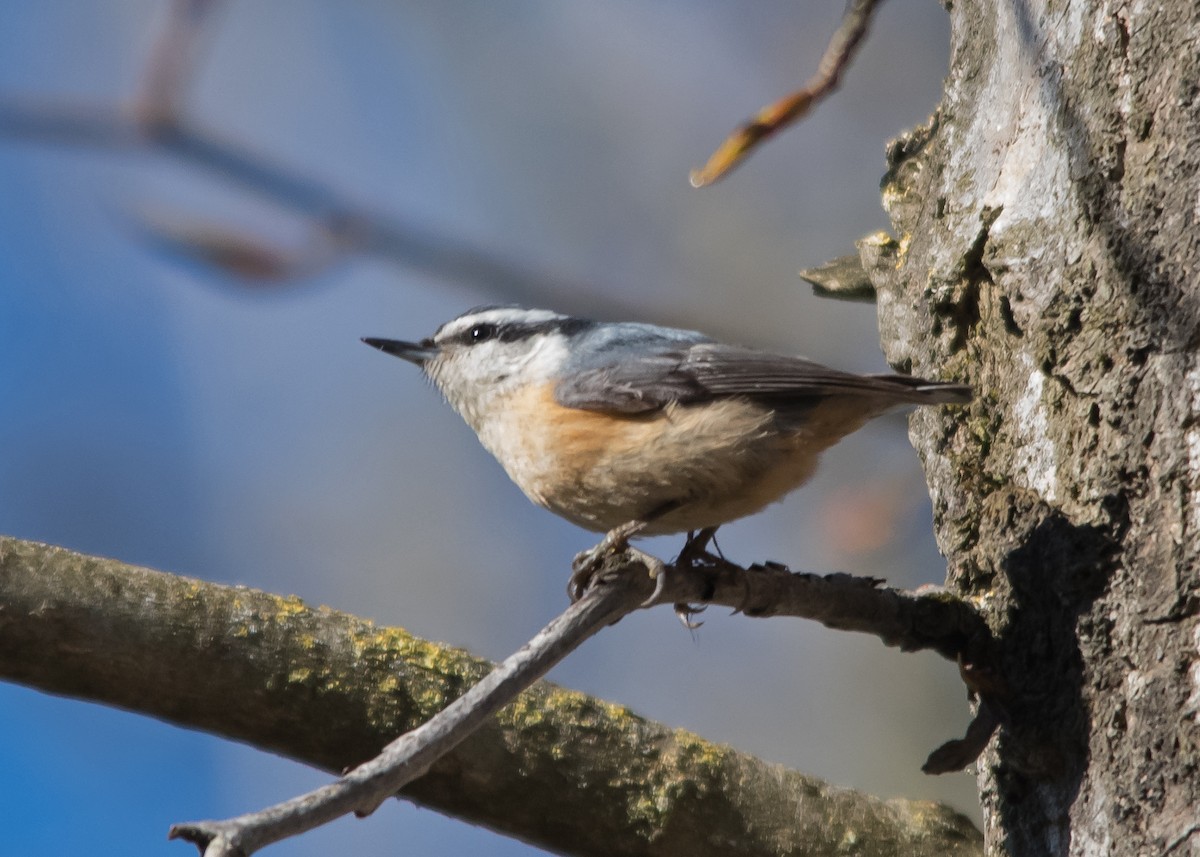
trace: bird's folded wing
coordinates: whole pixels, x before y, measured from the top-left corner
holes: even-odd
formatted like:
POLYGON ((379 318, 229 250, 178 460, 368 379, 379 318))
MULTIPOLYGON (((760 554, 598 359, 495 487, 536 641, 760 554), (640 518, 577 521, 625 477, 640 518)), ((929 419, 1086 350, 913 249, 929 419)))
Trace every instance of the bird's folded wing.
POLYGON ((676 344, 631 358, 580 368, 557 385, 554 395, 565 407, 633 414, 657 410, 672 402, 690 404, 737 396, 799 406, 832 395, 868 396, 896 402, 959 402, 970 400, 969 388, 898 375, 858 375, 842 372, 805 359, 709 342, 680 347, 676 344))

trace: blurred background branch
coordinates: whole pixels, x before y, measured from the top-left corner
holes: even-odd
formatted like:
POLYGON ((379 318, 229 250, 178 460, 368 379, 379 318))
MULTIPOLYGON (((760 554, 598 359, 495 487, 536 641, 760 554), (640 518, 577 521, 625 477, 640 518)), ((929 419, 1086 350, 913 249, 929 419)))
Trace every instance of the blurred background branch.
POLYGON ((216 223, 181 225, 183 217, 146 217, 142 225, 149 239, 160 247, 209 264, 247 281, 284 281, 312 273, 350 253, 369 254, 440 278, 486 289, 500 301, 535 306, 552 304, 560 310, 596 313, 615 318, 632 317, 637 311, 594 285, 569 282, 570 278, 524 265, 440 231, 359 205, 318 181, 273 162, 270 157, 223 139, 189 122, 186 113, 187 90, 201 56, 205 28, 223 4, 220 0, 171 0, 162 30, 153 44, 133 102, 124 106, 58 103, 0 94, 0 136, 35 142, 167 155, 305 217, 318 237, 322 253, 290 254, 261 240, 216 223), (586 296, 586 300, 573 301, 571 295, 586 296))
POLYGON ((207 21, 223 4, 224 0, 169 0, 166 11, 166 20, 150 49, 147 62, 140 83, 140 91, 134 99, 133 112, 139 122, 152 134, 156 128, 170 129, 178 125, 183 117, 184 103, 194 70, 194 64, 198 61, 202 47, 200 43, 207 21))

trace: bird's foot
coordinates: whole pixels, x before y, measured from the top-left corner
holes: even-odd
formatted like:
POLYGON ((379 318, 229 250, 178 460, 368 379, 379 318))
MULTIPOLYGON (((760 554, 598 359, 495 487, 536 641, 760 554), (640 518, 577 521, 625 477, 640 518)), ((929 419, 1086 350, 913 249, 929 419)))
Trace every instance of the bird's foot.
POLYGON ((572 561, 572 573, 567 589, 570 600, 576 603, 590 587, 602 580, 598 577, 607 558, 623 552, 634 561, 643 563, 649 570, 651 577, 657 577, 664 566, 662 561, 629 545, 629 540, 646 526, 643 521, 633 521, 609 531, 595 547, 581 552, 572 561))
MULTIPOLYGON (((650 575, 655 581, 655 588, 651 595, 640 605, 645 608, 657 605, 660 601, 664 592, 668 576, 689 571, 691 567, 682 567, 677 564, 669 568, 660 561, 656 561, 657 567, 650 567, 650 575)), ((672 605, 675 615, 687 630, 697 630, 704 622, 694 621, 693 617, 701 613, 706 609, 707 605, 696 606, 681 602, 677 602, 672 605)))
MULTIPOLYGON (((668 567, 660 563, 657 571, 652 569, 651 574, 655 579, 655 590, 642 605, 646 607, 659 603, 665 589, 668 574, 688 573, 700 565, 723 558, 708 552, 708 545, 712 543, 717 527, 711 527, 690 533, 679 555, 668 571, 668 567)), ((674 613, 687 630, 695 630, 703 624, 692 618, 706 609, 706 605, 696 606, 681 602, 673 604, 674 613)))

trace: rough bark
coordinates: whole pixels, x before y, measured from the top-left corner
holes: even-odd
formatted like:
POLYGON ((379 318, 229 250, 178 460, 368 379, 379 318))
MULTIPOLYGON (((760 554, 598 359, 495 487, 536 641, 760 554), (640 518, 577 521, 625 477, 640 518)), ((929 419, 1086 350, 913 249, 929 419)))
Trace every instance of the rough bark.
POLYGON ((1127 855, 1200 853, 1200 583, 1197 571, 1200 528, 1200 228, 1200 6, 1191 0, 1128 4, 1114 0, 985 0, 952 6, 953 56, 944 99, 931 123, 893 145, 884 191, 898 241, 864 244, 864 261, 878 289, 882 337, 889 360, 922 375, 968 381, 981 393, 966 416, 929 411, 914 416, 912 435, 930 475, 940 545, 950 560, 950 584, 981 606, 1000 642, 1000 671, 1008 686, 1007 720, 980 767, 987 853, 1011 855, 1127 855))
MULTIPOLYGON (((0 538, 0 676, 48 691, 103 702, 232 738, 333 771, 365 760, 396 736, 427 719, 485 674, 491 665, 464 652, 324 608, 311 609, 298 600, 238 587, 224 587, 10 538, 0 538)), ((845 790, 639 717, 627 709, 543 682, 533 687, 402 793, 416 802, 565 854, 698 855, 735 852, 741 855, 979 855, 981 837, 966 818, 945 807, 922 801, 883 801, 845 790)))

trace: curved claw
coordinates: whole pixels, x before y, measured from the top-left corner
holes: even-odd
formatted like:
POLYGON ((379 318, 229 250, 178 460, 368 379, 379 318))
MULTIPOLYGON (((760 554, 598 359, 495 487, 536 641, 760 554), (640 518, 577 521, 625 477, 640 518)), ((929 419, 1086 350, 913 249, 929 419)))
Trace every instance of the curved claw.
POLYGON ((603 542, 593 548, 581 552, 572 560, 572 573, 567 585, 567 594, 572 603, 577 602, 592 584, 595 577, 603 561, 606 551, 603 542))
POLYGON ((702 605, 698 607, 684 603, 676 603, 673 607, 676 616, 684 627, 690 631, 698 629, 704 624, 702 621, 693 621, 693 617, 703 612, 707 609, 707 605, 702 605))
POLYGON ((655 582, 655 588, 649 597, 642 602, 641 608, 649 608, 657 604, 665 589, 667 571, 666 566, 659 561, 656 567, 650 567, 650 575, 655 582))
MULTIPOLYGON (((664 593, 668 571, 668 567, 655 558, 642 554, 643 561, 652 560, 653 564, 647 562, 651 577, 655 579, 655 588, 651 595, 640 605, 644 608, 656 606, 664 593)), ((693 617, 707 610, 707 605, 694 606, 686 603, 675 603, 673 607, 675 614, 681 623, 689 630, 696 630, 705 623, 693 621, 693 617)))

